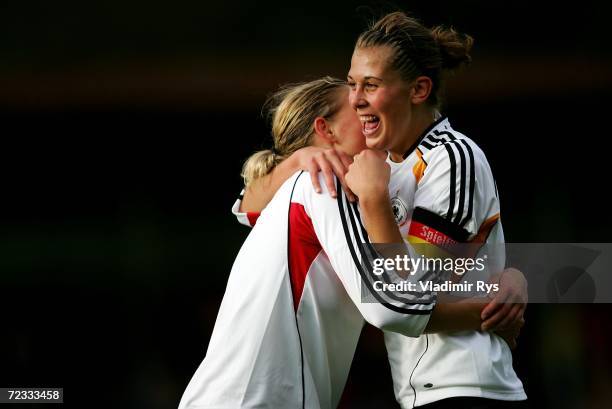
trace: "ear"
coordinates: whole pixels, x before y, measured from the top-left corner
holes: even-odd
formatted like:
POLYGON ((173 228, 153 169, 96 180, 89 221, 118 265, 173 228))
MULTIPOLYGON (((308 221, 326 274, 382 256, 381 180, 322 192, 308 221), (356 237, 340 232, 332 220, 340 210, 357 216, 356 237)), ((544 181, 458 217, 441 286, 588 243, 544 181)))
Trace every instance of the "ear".
POLYGON ((426 76, 418 76, 414 82, 412 90, 411 102, 416 105, 426 102, 430 95, 432 90, 433 84, 432 80, 426 76))
POLYGON ((336 140, 335 136, 331 127, 327 120, 322 117, 317 117, 314 122, 314 130, 316 135, 321 138, 324 144, 332 145, 336 140))

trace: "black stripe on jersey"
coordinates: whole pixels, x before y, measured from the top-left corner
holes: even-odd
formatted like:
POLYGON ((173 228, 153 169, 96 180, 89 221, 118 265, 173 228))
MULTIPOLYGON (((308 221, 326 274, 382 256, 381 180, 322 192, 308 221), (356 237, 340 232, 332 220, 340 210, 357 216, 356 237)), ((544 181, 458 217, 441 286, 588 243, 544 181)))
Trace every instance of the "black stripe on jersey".
MULTIPOLYGON (((304 355, 301 336, 297 314, 297 306, 294 306, 295 314, 295 320, 299 343, 300 348, 301 370, 302 398, 302 403, 301 408, 305 409, 305 385, 304 362, 304 355)), ((291 253, 290 250, 290 239, 289 241, 291 225, 290 221, 291 203, 294 191, 298 181, 304 171, 301 171, 299 175, 297 176, 292 189, 289 200, 289 206, 287 222, 288 227, 287 230, 287 260, 290 260, 291 253)), ((287 262, 288 268, 289 280, 291 287, 291 298, 293 301, 293 288, 294 284, 291 278, 292 277, 290 269, 291 264, 287 262)))
POLYGON ((445 218, 437 214, 422 208, 418 207, 413 210, 412 220, 413 220, 437 230, 458 242, 467 242, 470 235, 470 233, 462 227, 452 223, 445 218))
MULTIPOLYGON (((362 223, 357 203, 354 202, 349 204, 352 212, 351 223, 355 232, 357 228, 353 222, 355 219, 359 225, 361 232, 361 236, 362 241, 357 240, 358 245, 364 243, 372 259, 380 258, 380 254, 375 250, 370 241, 366 230, 362 223)), ((402 291, 403 294, 416 296, 418 298, 427 297, 427 296, 431 297, 431 291, 402 291)), ((409 304, 414 304, 418 302, 418 300, 414 298, 410 299, 406 299, 399 296, 395 296, 393 292, 388 296, 393 300, 409 304)), ((391 278, 387 275, 383 273, 382 278, 387 284, 391 284, 392 282, 391 278)), ((369 268, 372 272, 373 275, 373 269, 369 268)), ((421 281, 425 281, 422 278, 421 281)), ((424 304, 430 304, 428 302, 424 304)))
POLYGON ((474 197, 475 187, 475 164, 473 151, 469 144, 466 140, 462 139, 460 141, 465 147, 468 153, 470 160, 470 177, 468 209, 467 213, 464 219, 460 222, 460 226, 464 226, 472 217, 474 197))
MULTIPOLYGON (((431 309, 423 310, 399 307, 385 301, 374 289, 363 268, 362 264, 357 256, 357 253, 352 241, 347 220, 346 221, 347 215, 345 211, 345 207, 344 202, 346 198, 339 180, 337 180, 337 189, 338 195, 337 200, 343 228, 351 256, 356 267, 361 277, 362 281, 366 286, 368 290, 379 303, 391 310, 400 313, 422 315, 431 314, 433 307, 433 303, 431 309)), ((355 235, 355 241, 359 244, 359 236, 358 231, 352 231, 355 235)), ((368 273, 373 274, 373 270, 369 264, 367 263, 368 273)), ((363 259, 367 261, 367 255, 362 250, 361 254, 363 259)))
MULTIPOLYGON (((404 159, 406 159, 416 148, 425 138, 431 131, 434 128, 448 117, 442 116, 439 118, 427 127, 421 134, 414 144, 404 153, 403 158, 404 159)), ((432 148, 427 148, 430 149, 432 148)))
POLYGON ((425 147, 426 149, 430 150, 434 148, 434 146, 429 144, 426 140, 423 140, 420 145, 421 146, 425 147))
POLYGON ((447 142, 449 142, 441 138, 439 138, 431 134, 427 136, 425 140, 432 142, 437 145, 447 142))
POLYGON ((421 158, 420 158, 427 167, 428 165, 428 164, 423 157, 423 151, 422 153, 421 149, 417 148, 417 149, 421 154, 421 158))
POLYGON ((447 213, 446 218, 450 223, 454 211, 455 203, 456 181, 456 163, 455 156, 453 150, 450 145, 444 144, 445 149, 447 150, 450 161, 450 185, 449 192, 450 190, 449 199, 449 207, 447 213))
MULTIPOLYGON (((461 146, 462 145, 455 141, 450 143, 455 146, 459 154, 461 166, 460 172, 460 187, 459 185, 460 192, 457 213, 453 222, 458 225, 463 215, 466 192, 466 182, 467 166, 466 159, 464 151, 461 146)), ((451 190, 450 194, 453 195, 456 193, 451 190)))
POLYGON ((432 132, 437 136, 441 136, 443 135, 447 137, 448 141, 454 141, 458 139, 451 133, 452 132, 435 130, 432 132))
MULTIPOLYGON (((362 224, 357 204, 347 202, 347 207, 350 212, 350 218, 353 234, 362 258, 362 263, 365 264, 366 270, 369 274, 370 278, 373 280, 375 276, 371 260, 375 259, 380 257, 379 253, 374 249, 369 239, 367 232, 362 224), (364 249, 365 246, 369 251, 369 259, 368 255, 364 249)), ((423 302, 417 298, 408 299, 395 295, 393 292, 386 295, 392 300, 412 305, 427 305, 431 304, 431 301, 423 302)), ((411 292, 405 291, 404 294, 413 295, 417 295, 421 297, 431 297, 431 292, 411 292)), ((388 284, 392 283, 391 279, 387 275, 383 275, 383 280, 388 284)))
POLYGON ((437 146, 441 145, 447 141, 444 140, 436 137, 430 134, 425 138, 421 144, 421 146, 424 146, 424 143, 428 143, 428 145, 432 146, 431 150, 437 146))

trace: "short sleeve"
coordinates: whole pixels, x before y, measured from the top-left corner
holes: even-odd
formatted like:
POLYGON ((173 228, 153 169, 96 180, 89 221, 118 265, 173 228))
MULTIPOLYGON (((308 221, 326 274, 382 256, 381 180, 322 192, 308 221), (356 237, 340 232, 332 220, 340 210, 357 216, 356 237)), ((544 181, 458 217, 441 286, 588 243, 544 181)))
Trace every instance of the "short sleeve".
POLYGON ((468 242, 477 235, 482 224, 492 213, 499 213, 499 205, 494 180, 488 163, 484 154, 474 143, 464 139, 458 139, 439 146, 423 155, 426 167, 415 193, 414 210, 409 235, 433 244, 439 244, 449 242, 468 242))

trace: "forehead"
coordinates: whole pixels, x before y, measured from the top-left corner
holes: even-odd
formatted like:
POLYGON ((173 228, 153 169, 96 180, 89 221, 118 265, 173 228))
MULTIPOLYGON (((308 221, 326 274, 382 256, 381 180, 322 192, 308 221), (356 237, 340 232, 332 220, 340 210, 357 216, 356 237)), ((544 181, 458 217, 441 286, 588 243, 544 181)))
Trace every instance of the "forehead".
POLYGON ((390 47, 386 46, 372 46, 374 47, 360 48, 356 48, 352 56, 351 63, 351 67, 348 75, 354 79, 359 79, 370 76, 379 77, 379 78, 389 74, 388 69, 390 60, 392 56, 392 51, 390 47))

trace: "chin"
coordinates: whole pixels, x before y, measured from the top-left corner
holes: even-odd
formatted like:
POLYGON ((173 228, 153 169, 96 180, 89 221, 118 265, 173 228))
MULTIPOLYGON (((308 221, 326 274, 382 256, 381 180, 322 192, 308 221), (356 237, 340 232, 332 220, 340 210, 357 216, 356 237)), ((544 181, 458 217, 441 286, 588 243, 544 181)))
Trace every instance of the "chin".
POLYGON ((371 137, 366 139, 366 142, 367 148, 377 150, 386 150, 386 144, 384 143, 384 139, 380 136, 376 137, 371 137))

